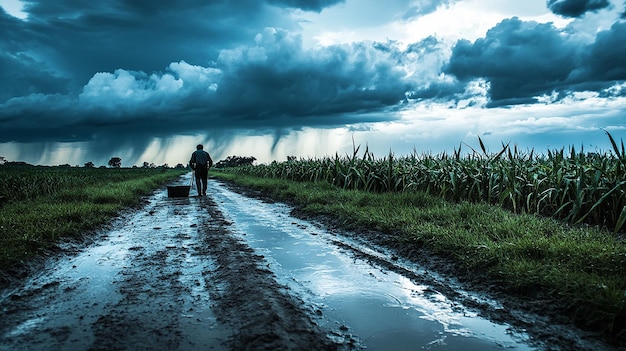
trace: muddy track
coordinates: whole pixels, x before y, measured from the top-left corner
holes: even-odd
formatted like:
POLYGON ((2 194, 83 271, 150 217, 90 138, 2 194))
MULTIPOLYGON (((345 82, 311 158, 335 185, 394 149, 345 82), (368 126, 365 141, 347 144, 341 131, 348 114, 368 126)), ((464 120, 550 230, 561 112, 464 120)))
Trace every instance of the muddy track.
POLYGON ((229 342, 230 347, 239 350, 335 350, 339 347, 326 336, 326 332, 311 320, 312 311, 303 311, 305 304, 286 293, 286 287, 277 284, 271 271, 263 268, 264 262, 262 256, 256 255, 252 249, 232 235, 229 230, 230 223, 226 221, 212 199, 208 198, 205 201, 211 219, 203 223, 204 240, 206 253, 216 258, 217 266, 205 275, 207 282, 220 282, 212 285, 211 297, 216 301, 215 312, 219 319, 231 326, 235 333, 229 342))
POLYGON ((65 243, 62 253, 55 255, 43 265, 32 265, 38 269, 11 284, 0 292, 0 350, 301 350, 326 350, 347 349, 340 338, 330 339, 329 334, 314 322, 315 313, 289 294, 287 288, 277 283, 271 272, 263 267, 263 257, 257 255, 229 231, 229 224, 210 197, 187 199, 167 199, 162 195, 153 200, 141 211, 124 214, 105 232, 98 234, 92 245, 65 243))

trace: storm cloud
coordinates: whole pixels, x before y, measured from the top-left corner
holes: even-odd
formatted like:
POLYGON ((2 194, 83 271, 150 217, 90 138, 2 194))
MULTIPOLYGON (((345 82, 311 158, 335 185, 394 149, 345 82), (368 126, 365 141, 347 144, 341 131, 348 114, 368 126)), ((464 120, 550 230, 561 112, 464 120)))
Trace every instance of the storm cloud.
MULTIPOLYGON (((29 15, 26 21, 20 21, 0 10, 0 30, 3 34, 0 47, 5 54, 30 60, 29 69, 31 75, 43 74, 63 78, 66 84, 58 86, 58 93, 78 89, 97 72, 111 72, 120 69, 150 72, 161 70, 170 63, 183 60, 193 64, 203 64, 215 58, 221 49, 248 42, 262 27, 275 26, 288 29, 296 26, 293 21, 284 20, 281 10, 262 1, 203 1, 195 0, 159 1, 119 0, 102 2, 40 1, 27 2, 25 9, 29 15)), ((13 93, 1 92, 0 101, 30 93, 28 89, 16 89, 13 93)), ((305 6, 320 9, 322 5, 317 2, 300 1, 305 6)), ((25 85, 34 80, 23 79, 25 85)))
POLYGON ((60 140, 84 139, 90 137, 89 128, 82 129, 81 125, 117 128, 121 125, 151 122, 150 132, 166 132, 195 130, 199 126, 240 127, 244 126, 274 128, 293 127, 304 125, 334 125, 351 122, 341 115, 346 112, 360 113, 395 108, 404 98, 414 79, 406 76, 402 62, 407 54, 392 43, 358 43, 351 45, 333 46, 318 50, 303 50, 300 37, 281 29, 268 28, 255 36, 255 45, 238 47, 220 52, 216 60, 206 67, 195 65, 182 61, 172 63, 162 72, 148 73, 123 69, 95 74, 76 96, 69 94, 32 94, 7 100, 0 111, 0 119, 8 123, 0 134, 0 138, 6 141, 34 127, 47 127, 50 137, 61 131, 60 140))
POLYGON ((597 33, 595 41, 588 44, 581 43, 579 38, 555 27, 549 23, 525 22, 517 18, 511 18, 503 21, 490 30, 485 37, 472 42, 461 40, 454 46, 449 63, 444 67, 444 71, 455 76, 461 81, 467 82, 477 79, 486 79, 490 84, 489 93, 492 106, 527 103, 535 103, 540 96, 556 94, 562 97, 573 91, 601 91, 615 85, 616 81, 626 79, 626 62, 622 59, 626 53, 623 43, 626 36, 626 23, 616 22, 610 29, 597 33))
POLYGON ((555 13, 567 17, 578 17, 583 15, 588 12, 598 11, 598 10, 606 8, 610 6, 610 2, 607 0, 548 0, 547 3, 548 8, 555 13))
POLYGON ((282 13, 284 9, 275 5, 318 12, 341 1, 270 0, 266 3, 261 1, 159 1, 122 0, 78 4, 72 1, 32 1, 27 3, 28 20, 22 21, 9 15, 0 8, 0 25, 3 36, 0 40, 0 77, 5 83, 0 88, 0 121, 3 126, 0 141, 33 139, 45 135, 54 140, 82 139, 90 137, 89 127, 135 123, 147 120, 160 121, 164 129, 171 130, 181 119, 201 118, 198 124, 228 125, 242 119, 259 120, 290 115, 300 116, 357 109, 383 106, 402 99, 402 93, 385 91, 396 76, 374 71, 394 70, 383 62, 376 67, 367 61, 374 50, 365 46, 333 49, 328 53, 303 53, 298 37, 289 35, 288 29, 298 27, 297 22, 282 13), (349 74, 359 77, 371 74, 374 78, 351 82, 349 74), (28 132, 45 128, 45 132, 28 132), (363 65, 352 68, 351 63, 363 65))
POLYGON ((439 8, 443 6, 448 6, 460 0, 421 0, 412 3, 402 17, 406 20, 418 17, 429 14, 435 12, 439 8))
POLYGON ((271 0, 268 2, 278 5, 282 5, 293 8, 299 8, 304 10, 315 11, 319 12, 325 8, 336 4, 345 2, 345 0, 318 0, 314 1, 306 0, 271 0))
MULTIPOLYGON (((607 100, 626 95, 626 42, 623 0, 549 0, 540 4, 491 3, 480 0, 395 0, 383 3, 376 0, 244 0, 240 1, 166 0, 161 1, 119 0, 88 2, 72 0, 24 0, 23 17, 0 8, 0 78, 5 84, 0 84, 0 145, 34 143, 77 143, 94 153, 108 154, 111 148, 126 147, 138 158, 156 137, 165 140, 173 136, 211 135, 213 145, 227 145, 234 135, 273 135, 272 150, 282 136, 309 128, 339 128, 350 125, 350 130, 372 129, 357 124, 383 122, 391 125, 414 110, 444 105, 446 109, 491 108, 551 103, 558 104, 579 93, 607 100), (474 4, 497 17, 493 20, 462 16, 474 4), (518 13, 539 17, 511 17, 507 14, 518 13), (457 16, 441 22, 441 13, 457 16), (445 34, 438 34, 437 26, 446 27, 445 34), (458 27, 460 36, 447 37, 458 27)), ((15 147, 32 153, 35 148, 15 147)))

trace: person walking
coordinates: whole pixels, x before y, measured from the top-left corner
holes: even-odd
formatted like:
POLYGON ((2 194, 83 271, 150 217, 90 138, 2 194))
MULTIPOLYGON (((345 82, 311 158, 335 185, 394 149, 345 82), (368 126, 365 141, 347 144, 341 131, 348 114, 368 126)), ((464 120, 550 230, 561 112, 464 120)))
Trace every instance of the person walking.
POLYGON ((195 177, 198 194, 198 196, 206 196, 207 185, 208 179, 208 170, 213 166, 213 161, 210 156, 209 153, 203 150, 203 144, 198 144, 195 151, 192 153, 191 158, 189 162, 190 166, 195 172, 195 177))

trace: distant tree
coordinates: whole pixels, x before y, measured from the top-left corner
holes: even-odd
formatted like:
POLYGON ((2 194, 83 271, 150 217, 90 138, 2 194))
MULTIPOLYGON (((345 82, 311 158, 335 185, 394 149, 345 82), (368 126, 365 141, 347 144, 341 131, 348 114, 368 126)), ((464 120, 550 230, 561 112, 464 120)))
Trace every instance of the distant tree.
POLYGON ((293 162, 297 160, 297 157, 295 156, 287 156, 287 161, 289 162, 293 162))
POLYGON ((28 166, 32 166, 32 165, 22 161, 9 161, 4 163, 6 164, 4 165, 10 166, 8 165, 15 166, 22 166, 20 167, 28 166))
POLYGON ((117 157, 113 157, 109 160, 108 164, 110 167, 115 168, 120 168, 121 166, 122 161, 121 158, 117 157))
POLYGON ((150 164, 147 162, 143 162, 142 168, 150 168, 150 164))
POLYGON ((180 163, 178 164, 177 164, 175 168, 178 169, 183 169, 187 167, 181 163, 180 163))
POLYGON ((1 156, 0 157, 0 165, 4 165, 7 161, 6 161, 5 157, 1 156))
POLYGON ((85 169, 86 168, 95 168, 95 164, 92 162, 90 161, 84 164, 85 169))
POLYGON ((237 167, 240 166, 252 165, 255 160, 256 162, 256 158, 251 156, 250 157, 232 156, 228 156, 225 160, 221 160, 215 164, 215 168, 237 167))

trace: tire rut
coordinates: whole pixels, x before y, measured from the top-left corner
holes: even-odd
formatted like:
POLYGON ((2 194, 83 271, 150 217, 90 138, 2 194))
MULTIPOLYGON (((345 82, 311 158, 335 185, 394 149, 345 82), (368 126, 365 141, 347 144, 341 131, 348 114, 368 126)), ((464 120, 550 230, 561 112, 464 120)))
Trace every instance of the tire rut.
POLYGON ((232 327, 234 334, 228 345, 233 349, 242 350, 335 350, 349 347, 333 340, 328 333, 320 328, 311 317, 316 312, 303 309, 305 304, 289 294, 288 288, 277 283, 272 272, 264 267, 265 263, 262 256, 258 255, 245 243, 235 237, 229 230, 231 223, 226 220, 212 199, 207 198, 206 202, 211 219, 203 224, 207 254, 216 258, 217 267, 206 275, 207 282, 219 282, 210 294, 216 302, 215 312, 219 319, 232 327))

